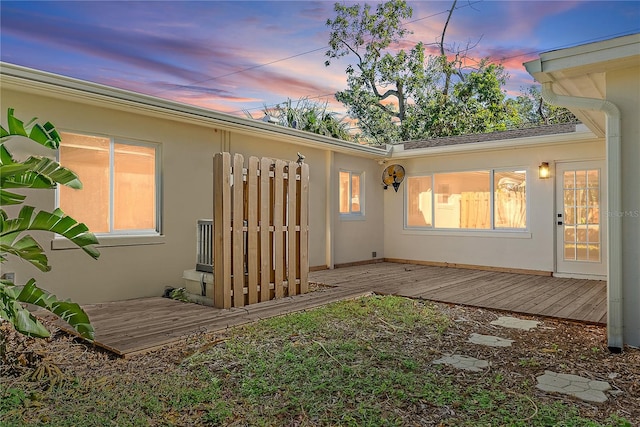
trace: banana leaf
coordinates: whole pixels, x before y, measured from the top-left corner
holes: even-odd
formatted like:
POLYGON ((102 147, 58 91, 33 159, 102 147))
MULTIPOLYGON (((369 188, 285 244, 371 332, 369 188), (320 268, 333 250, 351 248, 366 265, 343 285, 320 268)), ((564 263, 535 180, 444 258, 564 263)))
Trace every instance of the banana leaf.
POLYGON ((54 126, 49 121, 42 125, 35 122, 35 117, 26 125, 20 120, 15 117, 13 108, 8 108, 7 119, 8 130, 0 125, 0 144, 3 144, 5 141, 14 136, 23 136, 48 148, 57 149, 59 146, 61 138, 54 126))
POLYGON ((4 188, 28 188, 51 189, 55 188, 58 183, 76 189, 81 189, 82 185, 76 174, 72 171, 62 166, 57 162, 51 159, 42 157, 29 157, 26 161, 0 165, 0 185, 4 188))
POLYGON ((0 283, 0 318, 10 322, 19 333, 30 336, 42 338, 50 337, 50 333, 34 315, 26 309, 18 299, 21 289, 10 282, 2 280, 0 283))
POLYGON ((56 296, 38 287, 34 279, 30 279, 24 287, 18 287, 4 281, 0 285, 0 315, 8 318, 19 332, 29 335, 40 337, 48 337, 49 333, 43 325, 24 307, 20 303, 32 304, 45 309, 54 314, 67 323, 83 337, 90 340, 94 340, 94 330, 85 311, 76 303, 58 300, 56 296))
POLYGON ((89 231, 85 224, 77 222, 58 208, 52 212, 38 211, 34 216, 35 208, 31 206, 23 206, 16 218, 8 219, 6 212, 0 209, 0 247, 2 253, 8 253, 17 254, 23 251, 30 256, 26 259, 42 271, 47 271, 48 266, 46 260, 38 253, 44 254, 41 247, 32 239, 21 238, 20 234, 27 231, 45 231, 54 232, 66 238, 78 246, 95 259, 99 258, 99 253, 95 246, 99 243, 94 234, 89 231))

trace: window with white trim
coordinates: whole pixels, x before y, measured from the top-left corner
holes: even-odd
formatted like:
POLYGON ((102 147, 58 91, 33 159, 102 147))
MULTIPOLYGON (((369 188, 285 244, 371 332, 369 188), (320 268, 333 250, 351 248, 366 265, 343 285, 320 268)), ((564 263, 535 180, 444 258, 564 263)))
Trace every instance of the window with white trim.
POLYGON ((59 160, 62 165, 74 171, 79 177, 83 185, 82 190, 75 190, 60 185, 58 196, 59 206, 64 212, 77 220, 86 224, 94 234, 120 235, 159 234, 159 147, 155 144, 122 141, 112 138, 66 133, 61 133, 62 140, 59 151, 59 160))
POLYGON ((364 215, 364 193, 363 189, 364 183, 364 173, 351 171, 339 171, 339 211, 341 215, 345 215, 360 216, 364 215))
POLYGON ((487 230, 527 230, 526 170, 486 170, 459 172, 407 177, 407 186, 405 210, 407 228, 487 230))

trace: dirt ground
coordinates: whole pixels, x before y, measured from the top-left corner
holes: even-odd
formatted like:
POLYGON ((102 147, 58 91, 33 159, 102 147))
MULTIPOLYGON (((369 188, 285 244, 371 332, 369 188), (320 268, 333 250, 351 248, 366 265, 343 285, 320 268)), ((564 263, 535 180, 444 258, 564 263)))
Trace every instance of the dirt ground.
MULTIPOLYGON (((550 394, 534 389, 535 397, 545 401, 559 400, 578 406, 582 416, 595 420, 605 420, 611 413, 624 417, 635 425, 640 425, 640 350, 627 347, 622 354, 611 354, 606 346, 606 327, 531 316, 515 316, 524 319, 540 320, 541 324, 534 330, 524 331, 493 326, 490 322, 508 314, 495 311, 444 304, 435 305, 453 321, 437 348, 417 347, 408 343, 405 351, 432 352, 434 359, 444 354, 460 354, 490 361, 492 366, 480 375, 456 371, 456 379, 462 384, 473 384, 497 369, 507 373, 499 386, 505 394, 518 391, 523 383, 536 384, 536 377, 543 374, 545 370, 577 375, 608 382, 613 388, 607 393, 608 401, 601 404, 584 402, 566 395, 550 394), (467 341, 471 333, 493 335, 515 340, 511 348, 495 348, 477 345, 467 341)), ((220 333, 213 336, 191 336, 163 349, 125 359, 119 358, 56 329, 49 340, 37 340, 24 337, 16 333, 5 323, 0 325, 0 333, 4 335, 8 343, 0 370, 0 382, 7 386, 26 380, 38 366, 44 364, 57 366, 65 376, 87 379, 107 377, 111 374, 129 372, 137 376, 152 375, 174 368, 202 346, 203 338, 221 339, 220 333)))

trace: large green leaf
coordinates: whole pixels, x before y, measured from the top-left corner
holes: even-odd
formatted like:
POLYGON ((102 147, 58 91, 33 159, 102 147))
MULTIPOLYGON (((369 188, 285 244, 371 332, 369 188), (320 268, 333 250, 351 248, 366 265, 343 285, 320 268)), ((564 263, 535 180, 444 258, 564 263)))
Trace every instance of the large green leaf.
POLYGON ((29 157, 26 161, 12 164, 0 165, 0 183, 3 188, 28 188, 51 189, 55 188, 57 183, 76 189, 81 189, 82 185, 76 174, 72 171, 62 166, 57 162, 51 159, 42 157, 29 157))
POLYGON ((85 225, 68 216, 58 208, 54 212, 38 211, 34 216, 35 208, 31 206, 24 206, 20 211, 18 217, 9 219, 4 211, 0 209, 0 244, 3 252, 16 253, 27 249, 32 256, 27 260, 40 269, 47 263, 42 264, 42 258, 38 257, 36 248, 28 245, 29 241, 20 238, 20 234, 27 231, 48 231, 57 233, 68 239, 94 258, 99 258, 99 252, 95 247, 99 242, 93 233, 89 232, 85 225))
POLYGON ((48 148, 57 149, 59 146, 61 138, 54 126, 49 121, 42 125, 35 122, 35 117, 26 125, 20 120, 14 116, 14 108, 8 108, 7 119, 8 130, 0 125, 0 144, 4 143, 5 141, 14 136, 22 136, 31 139, 31 140, 48 148))
POLYGON ((8 281, 4 280, 0 281, 0 317, 12 323, 18 332, 37 337, 49 337, 49 332, 33 314, 23 306, 24 303, 38 306, 54 314, 67 323, 83 337, 89 340, 94 340, 94 330, 85 311, 76 303, 60 300, 54 295, 38 287, 34 279, 30 279, 25 286, 19 287, 8 281))
POLYGON ((26 335, 43 338, 50 336, 49 332, 35 316, 25 308, 23 304, 18 299, 22 289, 16 286, 12 283, 3 279, 0 283, 0 318, 10 322, 18 332, 26 335))
POLYGON ((0 189, 0 205, 10 205, 21 204, 27 196, 10 192, 0 189))
POLYGON ((85 311, 76 303, 69 301, 59 301, 56 296, 36 286, 35 280, 31 279, 22 289, 17 298, 18 301, 32 304, 43 308, 53 313, 69 324, 83 337, 90 340, 94 340, 94 330, 85 311))
POLYGON ((42 247, 29 234, 15 241, 10 245, 5 245, 0 238, 0 253, 2 253, 2 260, 6 259, 4 256, 5 253, 14 255, 32 264, 42 271, 46 272, 52 270, 48 263, 48 259, 42 247))

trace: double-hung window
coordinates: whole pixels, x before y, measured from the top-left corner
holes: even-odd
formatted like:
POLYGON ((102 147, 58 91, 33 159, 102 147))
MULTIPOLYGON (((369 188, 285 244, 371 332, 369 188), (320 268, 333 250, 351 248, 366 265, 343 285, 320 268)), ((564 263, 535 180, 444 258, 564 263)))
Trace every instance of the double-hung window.
POLYGON ((60 208, 75 219, 86 224, 93 233, 100 235, 148 235, 159 234, 159 147, 154 144, 123 141, 112 138, 66 133, 62 133, 59 155, 60 163, 77 173, 84 187, 80 191, 61 186, 58 195, 60 208))
POLYGON ((462 172, 442 173, 420 176, 411 176, 407 178, 406 215, 406 227, 411 228, 487 230, 527 230, 526 170, 481 170, 462 172))
POLYGON ((339 171, 339 212, 342 217, 362 217, 364 214, 364 172, 344 171, 339 171))

